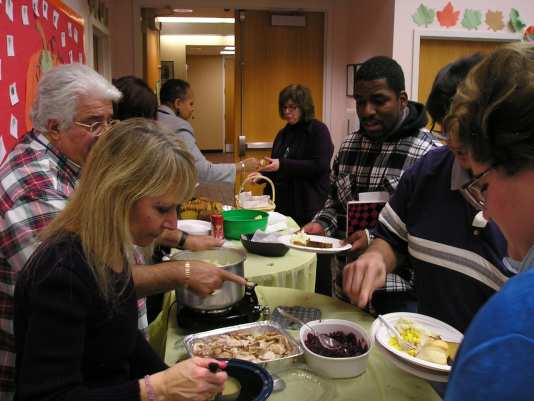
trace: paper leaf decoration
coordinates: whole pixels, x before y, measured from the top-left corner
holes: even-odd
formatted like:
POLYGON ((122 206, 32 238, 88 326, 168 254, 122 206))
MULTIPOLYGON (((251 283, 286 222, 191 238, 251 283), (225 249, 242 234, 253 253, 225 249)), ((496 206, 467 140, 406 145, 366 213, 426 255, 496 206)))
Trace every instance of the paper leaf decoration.
POLYGON ((491 29, 494 31, 498 31, 503 29, 504 27, 503 15, 501 11, 492 11, 488 10, 485 15, 485 22, 489 27, 491 29))
POLYGON ((512 32, 518 32, 522 30, 526 25, 520 18, 519 13, 516 9, 512 8, 510 14, 510 18, 509 25, 512 32))
POLYGON ((534 25, 530 25, 524 32, 523 39, 523 41, 530 43, 534 43, 534 25))
POLYGON ((426 27, 433 22, 435 14, 434 10, 429 8, 422 4, 420 4, 420 5, 417 9, 416 13, 412 15, 412 19, 418 26, 422 26, 424 25, 426 27))
POLYGON ((437 11, 437 18, 441 26, 446 27, 451 27, 456 25, 458 21, 459 17, 460 11, 455 11, 452 5, 449 1, 445 7, 444 7, 442 11, 437 11))
POLYGON ((478 10, 466 9, 461 23, 462 26, 470 30, 472 29, 476 29, 481 25, 482 21, 482 15, 481 11, 478 10))

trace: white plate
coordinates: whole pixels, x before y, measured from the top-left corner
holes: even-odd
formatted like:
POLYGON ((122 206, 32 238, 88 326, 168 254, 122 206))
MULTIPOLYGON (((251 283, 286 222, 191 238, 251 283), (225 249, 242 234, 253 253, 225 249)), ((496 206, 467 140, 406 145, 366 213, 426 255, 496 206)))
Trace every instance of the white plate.
POLYGON ((177 220, 177 228, 181 231, 185 232, 192 235, 209 235, 211 228, 211 223, 201 220, 177 220))
MULTIPOLYGON (((412 356, 402 351, 396 349, 388 343, 392 335, 385 325, 377 321, 373 325, 375 331, 373 334, 377 342, 390 353, 412 367, 421 367, 434 372, 449 373, 451 368, 449 365, 444 365, 430 362, 412 356)), ((463 338, 463 334, 451 326, 443 322, 428 316, 415 313, 399 312, 382 315, 393 327, 399 318, 403 317, 409 319, 433 332, 440 335, 448 341, 461 342, 463 338)))
POLYGON ((376 343, 376 348, 378 348, 383 355, 396 366, 402 370, 408 373, 421 378, 432 381, 437 382, 448 382, 448 378, 449 372, 442 373, 435 371, 430 370, 420 367, 416 365, 411 365, 407 363, 381 346, 379 343, 376 343))
POLYGON ((280 237, 279 236, 279 241, 291 248, 306 252, 310 252, 320 254, 333 254, 351 249, 351 244, 341 245, 341 240, 334 238, 327 237, 314 235, 308 235, 309 239, 313 241, 324 242, 333 244, 333 248, 322 248, 308 247, 294 244, 290 241, 293 235, 285 235, 280 237))

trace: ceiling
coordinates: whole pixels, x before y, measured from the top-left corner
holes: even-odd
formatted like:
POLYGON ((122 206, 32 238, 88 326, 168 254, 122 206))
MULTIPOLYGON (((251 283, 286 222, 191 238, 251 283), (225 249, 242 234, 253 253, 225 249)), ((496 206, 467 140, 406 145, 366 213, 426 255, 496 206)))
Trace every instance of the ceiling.
POLYGON ((224 49, 225 46, 203 45, 187 45, 186 48, 186 55, 200 56, 215 55, 219 56, 220 55, 220 51, 224 49))

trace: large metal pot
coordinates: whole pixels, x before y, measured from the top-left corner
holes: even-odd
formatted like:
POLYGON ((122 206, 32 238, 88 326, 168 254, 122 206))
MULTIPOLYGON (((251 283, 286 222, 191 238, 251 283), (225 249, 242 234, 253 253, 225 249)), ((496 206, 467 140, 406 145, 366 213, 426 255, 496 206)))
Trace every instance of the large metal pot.
MULTIPOLYGON (((217 289, 213 294, 203 298, 197 295, 191 290, 183 286, 176 287, 175 291, 178 304, 184 305, 194 309, 203 310, 214 310, 226 308, 240 301, 243 297, 245 293, 245 288, 239 284, 228 281, 225 281, 220 289, 217 289)), ((246 258, 244 254, 236 250, 220 248, 222 249, 200 251, 194 252, 188 251, 179 253, 171 256, 171 259, 176 260, 192 261, 196 260, 211 263, 216 265, 220 268, 240 276, 244 278, 244 262, 246 258)), ((194 276, 194 267, 191 272, 194 276)))

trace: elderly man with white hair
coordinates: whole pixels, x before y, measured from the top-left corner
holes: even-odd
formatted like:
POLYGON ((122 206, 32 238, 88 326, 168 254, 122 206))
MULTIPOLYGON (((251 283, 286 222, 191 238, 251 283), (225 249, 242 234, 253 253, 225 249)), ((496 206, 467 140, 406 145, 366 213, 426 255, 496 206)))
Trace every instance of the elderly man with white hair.
MULTIPOLYGON (((15 387, 14 381, 15 345, 13 326, 14 303, 13 299, 16 276, 39 244, 39 232, 63 209, 78 183, 81 169, 93 145, 111 123, 113 111, 112 104, 120 99, 121 93, 103 77, 89 67, 81 64, 59 65, 46 73, 39 83, 37 97, 33 106, 31 115, 33 127, 11 151, 0 168, 0 400, 12 400, 15 387)), ((191 289, 204 296, 219 288, 226 279, 245 285, 244 279, 203 262, 192 262, 188 264, 176 261, 152 266, 137 266, 132 270, 138 298, 144 296, 172 289, 179 283, 187 283, 191 289)), ((54 333, 42 333, 49 336, 54 333)))

